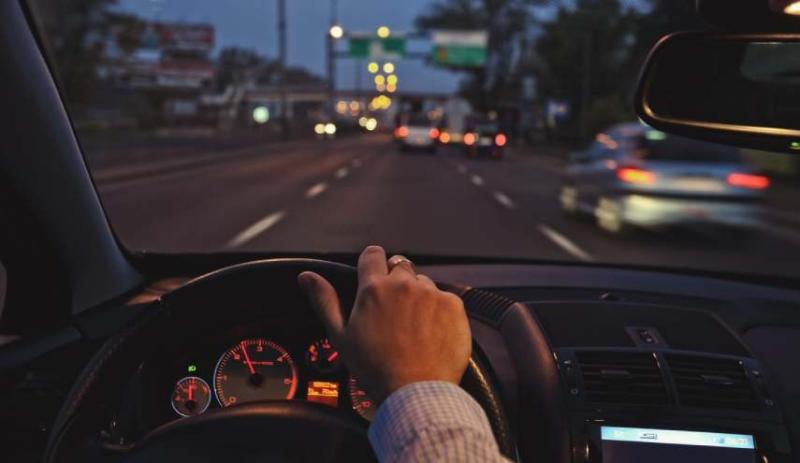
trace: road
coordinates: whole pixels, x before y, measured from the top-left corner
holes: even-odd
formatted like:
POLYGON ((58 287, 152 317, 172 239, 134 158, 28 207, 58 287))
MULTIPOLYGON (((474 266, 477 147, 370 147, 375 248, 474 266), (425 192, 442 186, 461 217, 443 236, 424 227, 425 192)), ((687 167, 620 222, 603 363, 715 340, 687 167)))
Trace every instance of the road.
POLYGON ((332 141, 309 141, 253 148, 230 159, 125 179, 102 181, 99 188, 113 227, 129 248, 176 252, 195 251, 354 252, 371 243, 381 244, 393 252, 454 256, 482 256, 634 264, 679 268, 707 268, 721 271, 800 276, 800 230, 766 222, 762 233, 746 239, 721 237, 709 231, 640 232, 628 237, 614 237, 598 230, 593 223, 563 217, 557 202, 560 166, 552 157, 510 150, 506 159, 498 161, 464 159, 456 149, 442 149, 437 155, 401 153, 385 135, 362 136, 332 141))

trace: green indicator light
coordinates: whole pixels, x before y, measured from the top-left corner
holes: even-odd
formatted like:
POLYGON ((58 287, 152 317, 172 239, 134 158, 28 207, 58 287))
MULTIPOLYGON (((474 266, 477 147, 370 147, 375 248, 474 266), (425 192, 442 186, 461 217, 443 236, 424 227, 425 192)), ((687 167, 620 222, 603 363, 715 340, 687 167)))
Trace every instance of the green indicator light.
POLYGON ((193 373, 197 371, 197 366, 193 364, 192 364, 188 366, 187 370, 189 373, 193 373))
POLYGON ((800 150, 800 141, 793 141, 795 142, 791 142, 790 147, 791 149, 796 150, 800 150))

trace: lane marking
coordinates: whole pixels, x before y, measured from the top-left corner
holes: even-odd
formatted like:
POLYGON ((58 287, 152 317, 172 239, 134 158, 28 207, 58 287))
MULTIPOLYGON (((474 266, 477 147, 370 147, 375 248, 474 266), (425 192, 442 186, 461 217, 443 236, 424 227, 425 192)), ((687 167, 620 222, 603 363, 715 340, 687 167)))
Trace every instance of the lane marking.
POLYGON ((512 199, 500 191, 494 192, 494 197, 500 204, 509 209, 514 209, 515 205, 512 199))
POLYGON ((328 187, 327 183, 321 182, 309 188, 306 192, 305 197, 310 199, 317 196, 325 191, 328 187))
POLYGON ((467 169, 466 165, 462 164, 460 164, 457 166, 457 170, 459 174, 463 174, 462 175, 467 173, 467 169))
POLYGON ((349 173, 348 169, 344 167, 336 171, 335 176, 338 179, 342 179, 346 177, 349 173))
POLYGON ((267 216, 252 225, 244 230, 226 244, 228 248, 234 248, 245 244, 275 225, 285 217, 285 211, 278 211, 267 216))
POLYGON ((352 166, 355 168, 361 167, 362 165, 362 161, 359 159, 354 159, 352 162, 352 166))
POLYGON ((548 226, 544 224, 539 224, 537 228, 544 235, 563 250, 578 259, 587 262, 591 262, 595 260, 586 252, 566 237, 548 226))
POLYGON ((484 182, 483 178, 477 175, 472 175, 471 178, 472 183, 477 186, 481 186, 485 183, 484 182))
POLYGON ((793 229, 788 228, 772 223, 762 223, 761 226, 764 230, 788 240, 796 242, 800 242, 800 232, 793 229))

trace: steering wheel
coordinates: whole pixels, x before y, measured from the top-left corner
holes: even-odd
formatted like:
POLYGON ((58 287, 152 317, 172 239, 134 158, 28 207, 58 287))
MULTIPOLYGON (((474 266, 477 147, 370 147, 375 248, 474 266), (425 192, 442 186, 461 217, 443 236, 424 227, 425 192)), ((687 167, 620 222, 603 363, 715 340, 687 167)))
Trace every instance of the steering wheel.
MULTIPOLYGON (((352 307, 357 288, 357 273, 353 267, 325 261, 301 259, 277 259, 251 262, 228 267, 197 278, 167 295, 121 333, 107 340, 78 377, 54 423, 45 452, 45 462, 98 460, 113 461, 231 461, 238 458, 250 460, 315 462, 374 460, 363 423, 341 409, 304 401, 275 401, 250 403, 208 411, 204 414, 172 421, 157 428, 132 442, 114 436, 114 404, 109 404, 109 397, 115 397, 142 362, 143 354, 158 348, 178 322, 187 330, 186 321, 203 319, 188 316, 196 301, 205 301, 236 292, 261 297, 280 291, 287 297, 306 302, 296 283, 297 275, 307 270, 316 272, 328 279, 337 289, 343 309, 352 307)), ((478 401, 487 414, 500 450, 513 458, 514 446, 508 422, 497 393, 478 353, 474 350, 461 386, 478 401)), ((252 313, 233 313, 229 317, 253 317, 252 313)))

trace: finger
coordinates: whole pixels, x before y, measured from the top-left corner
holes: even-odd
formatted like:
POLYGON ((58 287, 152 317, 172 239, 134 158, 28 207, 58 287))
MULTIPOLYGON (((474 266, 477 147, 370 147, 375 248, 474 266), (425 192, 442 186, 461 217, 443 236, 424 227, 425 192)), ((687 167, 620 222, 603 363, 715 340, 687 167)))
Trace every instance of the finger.
POLYGON ((360 255, 358 263, 358 269, 359 285, 361 285, 366 281, 378 276, 384 276, 388 274, 388 270, 385 251, 381 246, 368 246, 360 255))
POLYGON ((313 272, 303 272, 298 277, 298 281, 299 285, 308 298, 313 308, 322 321, 332 342, 337 345, 342 337, 344 332, 344 321, 339 301, 338 295, 334 287, 323 277, 313 272))
POLYGON ((421 274, 417 274, 416 277, 423 285, 428 286, 435 288, 436 288, 436 284, 428 276, 421 274))

